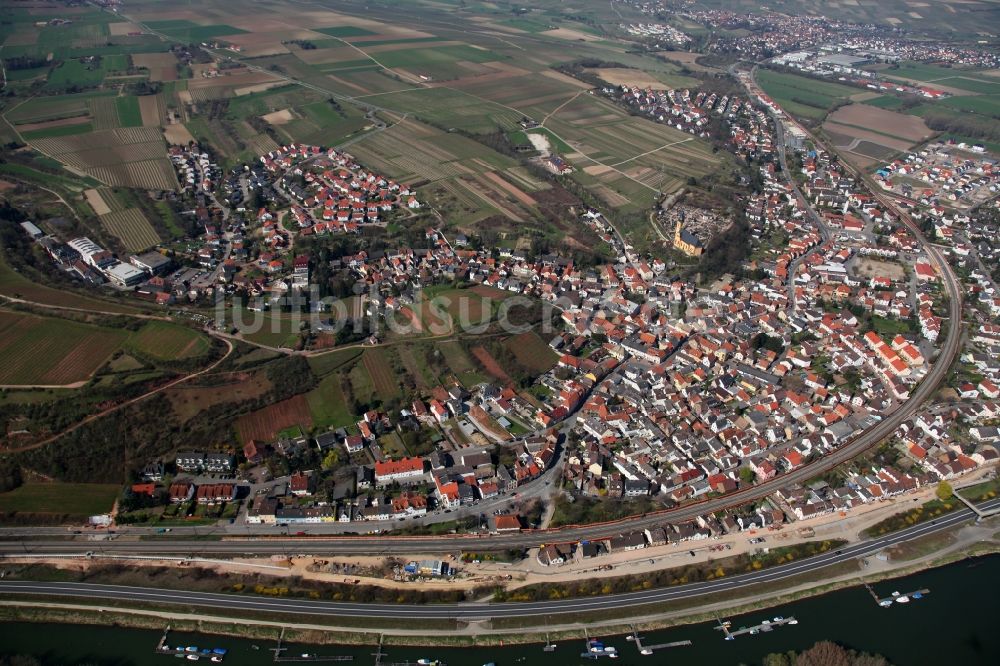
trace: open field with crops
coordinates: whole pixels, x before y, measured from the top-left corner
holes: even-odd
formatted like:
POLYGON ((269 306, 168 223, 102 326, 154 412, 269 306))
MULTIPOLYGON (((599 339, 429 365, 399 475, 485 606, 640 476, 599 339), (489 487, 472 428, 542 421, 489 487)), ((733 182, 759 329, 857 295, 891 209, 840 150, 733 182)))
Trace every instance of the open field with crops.
POLYGON ((552 369, 559 357, 538 334, 533 331, 529 331, 512 337, 505 341, 505 345, 513 352, 519 363, 539 373, 545 372, 552 369))
POLYGON ((387 362, 385 353, 377 351, 367 351, 363 356, 362 360, 365 369, 371 378, 378 396, 384 400, 388 400, 399 395, 400 382, 387 362))
POLYGON ((0 311, 0 384, 32 385, 64 385, 87 380, 121 346, 128 336, 127 332, 57 319, 0 311))
POLYGON ((27 483, 14 490, 0 494, 0 513, 36 513, 71 516, 77 519, 109 512, 121 488, 118 484, 48 483, 27 483))
POLYGON ((158 244, 161 240, 150 222, 137 207, 114 212, 100 216, 102 226, 111 234, 119 239, 127 250, 134 253, 147 249, 158 244))
POLYGON ((837 147, 847 153, 858 166, 868 166, 874 161, 884 159, 897 152, 905 151, 932 136, 934 132, 925 125, 922 118, 864 104, 851 104, 839 108, 827 117, 822 127, 837 147))
POLYGON ((296 425, 308 430, 312 428, 313 423, 309 403, 303 394, 278 402, 241 417, 234 424, 241 442, 245 443, 251 440, 262 441, 272 441, 276 439, 280 431, 296 425))
POLYGON ((128 343, 129 347, 141 353, 161 360, 184 359, 200 356, 207 352, 209 347, 209 340, 204 334, 184 326, 158 321, 153 321, 145 325, 131 337, 128 343))
POLYGON ((174 189, 178 185, 172 165, 166 157, 165 146, 161 133, 157 128, 129 127, 95 132, 84 135, 34 140, 31 144, 42 152, 55 158, 67 165, 107 184, 144 189, 174 189))
POLYGON ((341 378, 339 374, 334 373, 321 380, 318 386, 306 395, 310 413, 314 426, 318 428, 346 426, 353 422, 353 416, 341 389, 341 378))
POLYGON ((817 120, 824 118, 829 110, 840 101, 845 100, 858 93, 858 88, 797 75, 762 69, 757 73, 757 81, 762 89, 780 105, 794 115, 817 120))

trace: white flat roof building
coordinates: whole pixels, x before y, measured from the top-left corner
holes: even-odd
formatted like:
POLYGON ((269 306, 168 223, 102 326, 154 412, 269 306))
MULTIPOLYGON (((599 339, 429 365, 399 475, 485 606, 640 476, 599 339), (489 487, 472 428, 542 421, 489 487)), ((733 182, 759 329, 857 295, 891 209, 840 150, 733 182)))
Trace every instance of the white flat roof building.
POLYGON ((133 286, 143 281, 146 277, 146 273, 133 265, 125 263, 118 263, 103 271, 111 282, 123 287, 133 286))

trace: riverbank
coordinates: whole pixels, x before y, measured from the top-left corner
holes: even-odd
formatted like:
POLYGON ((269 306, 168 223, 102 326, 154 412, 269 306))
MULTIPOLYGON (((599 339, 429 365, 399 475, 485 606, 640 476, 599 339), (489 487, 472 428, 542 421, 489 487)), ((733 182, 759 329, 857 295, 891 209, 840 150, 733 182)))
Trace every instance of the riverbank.
POLYGON ((266 616, 212 616, 195 609, 167 611, 156 608, 97 605, 46 598, 34 598, 26 605, 24 601, 0 600, 0 622, 20 622, 116 625, 121 627, 159 629, 168 623, 178 630, 273 641, 283 628, 287 640, 307 644, 370 645, 379 643, 381 634, 386 645, 409 646, 480 647, 579 639, 584 628, 607 635, 631 633, 635 627, 642 631, 654 631, 713 620, 722 615, 729 616, 772 608, 866 583, 872 584, 937 568, 971 557, 1000 552, 1000 535, 993 520, 983 524, 966 526, 954 531, 955 540, 943 549, 909 559, 885 562, 873 557, 863 561, 869 563, 824 579, 780 585, 780 589, 762 591, 756 586, 754 594, 713 600, 710 594, 692 601, 688 606, 678 607, 677 603, 629 609, 626 616, 610 617, 612 609, 597 614, 573 614, 573 622, 565 622, 559 615, 488 622, 454 622, 452 628, 436 627, 432 632, 424 625, 416 629, 400 626, 363 627, 338 625, 335 617, 329 624, 307 616, 287 616, 287 621, 276 621, 266 616), (539 632, 539 625, 544 622, 546 632, 539 632))

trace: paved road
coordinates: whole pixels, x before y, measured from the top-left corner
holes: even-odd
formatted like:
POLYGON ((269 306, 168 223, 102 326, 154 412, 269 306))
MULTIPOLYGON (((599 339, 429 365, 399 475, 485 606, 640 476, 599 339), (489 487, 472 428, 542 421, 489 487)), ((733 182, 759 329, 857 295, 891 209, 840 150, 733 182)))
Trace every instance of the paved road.
MULTIPOLYGON (((720 580, 631 593, 565 600, 500 604, 471 602, 456 604, 409 605, 331 602, 181 591, 84 583, 11 581, 0 581, 0 594, 34 595, 84 598, 93 601, 123 600, 151 604, 171 604, 208 607, 216 611, 262 611, 318 615, 381 618, 408 618, 472 620, 503 617, 519 617, 599 611, 611 607, 635 606, 698 597, 711 593, 737 590, 761 583, 777 581, 874 554, 886 547, 957 526, 976 517, 971 509, 963 509, 933 522, 915 526, 881 538, 845 547, 839 550, 758 572, 743 574, 720 580)), ((983 510, 1000 507, 1000 498, 980 505, 983 510)))

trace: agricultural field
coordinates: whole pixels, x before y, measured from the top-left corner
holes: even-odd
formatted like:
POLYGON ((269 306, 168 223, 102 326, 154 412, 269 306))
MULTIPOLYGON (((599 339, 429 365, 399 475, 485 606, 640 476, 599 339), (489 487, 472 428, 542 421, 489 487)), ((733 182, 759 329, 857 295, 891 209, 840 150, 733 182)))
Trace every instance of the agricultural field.
POLYGON ((533 331, 528 331, 512 337, 505 341, 505 345, 511 350, 520 364, 540 374, 550 370, 558 360, 558 356, 538 334, 533 331))
POLYGON ((64 320, 10 312, 0 310, 0 385, 68 385, 88 380, 127 339, 127 332, 64 320))
POLYGON ((282 347, 291 348, 298 341, 301 321, 296 321, 279 313, 254 312, 246 309, 234 309, 232 316, 232 324, 243 338, 253 343, 273 347, 282 347))
POLYGON ((95 86, 101 84, 110 73, 124 73, 128 68, 128 57, 124 55, 106 55, 104 56, 88 57, 63 61, 61 65, 51 70, 45 88, 54 91, 64 90, 73 87, 78 88, 95 86))
POLYGON ((214 38, 232 35, 245 34, 247 31, 224 24, 208 25, 200 25, 188 20, 163 20, 146 22, 146 26, 155 32, 166 35, 170 39, 184 43, 201 42, 214 38))
POLYGON ((131 127, 94 132, 84 135, 34 140, 31 145, 43 153, 106 184, 143 189, 175 189, 177 185, 175 172, 165 153, 165 146, 161 133, 157 128, 131 127))
POLYGON ((837 148, 858 166, 865 167, 886 159, 894 153, 905 151, 931 137, 933 133, 920 118, 864 104, 851 104, 839 108, 827 117, 822 127, 837 148))
POLYGON ((575 98, 546 120, 545 127, 573 150, 563 155, 577 170, 570 176, 586 187, 591 188, 612 208, 632 212, 648 208, 659 194, 674 191, 690 176, 700 178, 718 169, 723 156, 713 154, 707 143, 688 134, 640 117, 631 116, 606 100, 587 95, 575 98))
POLYGON ((813 120, 822 120, 834 105, 858 93, 857 88, 802 76, 761 69, 757 75, 757 81, 761 88, 782 107, 794 115, 813 120))
POLYGON ((71 517, 78 520, 89 516, 106 513, 110 511, 121 489, 117 484, 51 483, 27 483, 14 490, 0 494, 0 513, 19 513, 48 514, 71 517))
POLYGON ((355 421, 341 389, 341 377, 339 373, 332 373, 319 382, 317 387, 305 394, 313 424, 315 428, 344 427, 355 421))
POLYGON ((178 78, 177 73, 178 62, 175 56, 171 53, 144 53, 131 55, 133 65, 138 68, 149 70, 149 80, 154 82, 161 81, 173 81, 178 78))
POLYGON ((115 99, 118 122, 121 127, 135 127, 144 125, 143 118, 140 106, 140 98, 133 96, 122 96, 115 99))
POLYGON ((400 383, 398 379, 387 361, 385 353, 375 350, 365 351, 362 361, 365 370, 371 378, 376 393, 384 402, 399 396, 400 383))
POLYGON ((882 76, 903 81, 914 81, 928 83, 935 87, 941 87, 981 94, 1000 94, 1000 80, 983 73, 978 70, 950 67, 945 67, 921 63, 905 62, 879 71, 882 76))
POLYGON ((204 334, 187 327, 160 321, 154 321, 146 324, 129 339, 128 346, 137 352, 161 360, 189 359, 201 356, 207 352, 210 344, 208 339, 204 334))
POLYGON ((127 251, 134 253, 140 252, 161 243, 161 239, 150 222, 138 208, 129 208, 124 210, 108 213, 100 216, 101 224, 107 232, 119 239, 127 251))
POLYGON ((307 431, 311 429, 313 425, 312 415, 309 403, 304 393, 273 404, 240 417, 235 423, 235 428, 241 442, 245 444, 251 440, 262 441, 272 441, 276 439, 280 431, 296 426, 300 427, 307 431))

